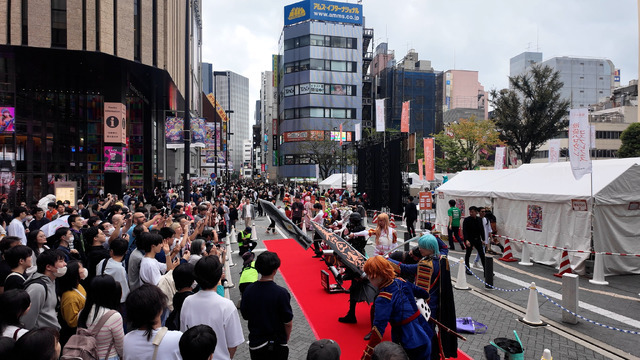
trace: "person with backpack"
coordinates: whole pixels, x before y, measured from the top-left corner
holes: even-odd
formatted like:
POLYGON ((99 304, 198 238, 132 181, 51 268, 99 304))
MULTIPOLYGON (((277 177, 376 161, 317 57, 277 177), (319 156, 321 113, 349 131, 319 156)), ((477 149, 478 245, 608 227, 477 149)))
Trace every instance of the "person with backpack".
POLYGON ((83 266, 81 262, 77 261, 72 261, 67 264, 67 270, 66 274, 57 280, 58 290, 61 295, 59 317, 59 321, 61 326, 60 335, 60 343, 64 346, 69 338, 76 332, 80 311, 84 308, 87 294, 85 289, 80 283, 80 281, 86 279, 88 271, 83 266))
POLYGON ((23 335, 27 333, 28 329, 23 328, 19 318, 28 311, 31 304, 29 295, 26 291, 18 289, 12 289, 14 290, 9 290, 0 295, 0 335, 4 337, 8 337, 16 341, 23 335))
POLYGON ((30 311, 23 315, 21 319, 27 329, 34 329, 42 327, 50 327, 60 331, 60 325, 57 318, 56 308, 58 303, 55 287, 55 280, 59 277, 63 276, 67 271, 66 263, 64 259, 64 254, 57 250, 45 250, 37 259, 37 271, 27 279, 24 285, 25 289, 29 294, 31 301, 31 306, 30 311))
MULTIPOLYGON (((166 296, 156 285, 145 284, 129 293, 126 302, 127 316, 134 330, 126 334, 124 340, 124 355, 123 360, 182 360, 179 349, 179 342, 182 335, 181 331, 170 331, 165 327, 161 327, 160 318, 166 306, 167 300, 166 296)), ((199 309, 203 312, 209 311, 211 309, 199 309)))
POLYGON ((128 242, 124 239, 119 237, 111 242, 109 251, 110 257, 99 262, 96 267, 96 275, 111 275, 120 285, 122 294, 121 295, 121 308, 124 308, 124 303, 130 291, 126 271, 123 265, 123 260, 128 248, 128 242))
POLYGON ((26 270, 30 268, 32 264, 32 256, 33 252, 29 247, 22 245, 18 245, 7 250, 4 254, 5 259, 7 263, 11 268, 11 273, 6 276, 4 287, 5 291, 13 289, 24 289, 25 276, 26 270))
POLYGON ((64 348, 61 360, 71 356, 78 356, 84 359, 80 352, 95 352, 97 359, 121 359, 124 355, 124 339, 123 320, 122 316, 118 311, 120 304, 120 297, 121 289, 119 283, 109 275, 97 275, 90 282, 87 300, 84 308, 80 314, 78 321, 78 334, 71 338, 64 348), (83 345, 73 337, 90 337, 94 340, 83 345))

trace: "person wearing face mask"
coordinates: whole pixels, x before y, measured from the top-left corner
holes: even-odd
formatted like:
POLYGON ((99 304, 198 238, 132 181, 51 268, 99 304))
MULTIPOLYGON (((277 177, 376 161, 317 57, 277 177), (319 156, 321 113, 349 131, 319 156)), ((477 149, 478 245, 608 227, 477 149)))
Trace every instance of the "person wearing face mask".
POLYGON ((59 227, 55 232, 53 236, 52 236, 55 249, 61 251, 64 257, 65 263, 73 259, 78 260, 79 258, 79 253, 77 249, 70 249, 70 244, 73 240, 73 236, 70 229, 67 227, 59 227))
POLYGON ((79 313, 84 307, 86 300, 86 291, 80 283, 81 280, 85 280, 88 275, 88 269, 84 267, 80 261, 72 261, 67 264, 67 269, 66 274, 58 279, 58 287, 61 294, 60 309, 60 316, 62 319, 60 322, 61 327, 60 334, 60 343, 64 346, 71 335, 75 334, 78 322, 79 313))
POLYGON ((64 253, 58 250, 53 250, 49 249, 41 253, 37 259, 37 271, 27 279, 24 285, 26 290, 29 294, 31 301, 31 309, 20 318, 25 328, 30 330, 43 327, 50 327, 60 331, 60 325, 58 321, 56 311, 57 299, 55 287, 55 279, 66 274, 67 268, 64 258, 64 253))
POLYGON ((49 222, 49 220, 43 215, 45 215, 44 211, 40 208, 37 207, 33 209, 31 214, 34 216, 34 220, 29 223, 28 228, 30 232, 36 231, 49 222))
POLYGON ((14 217, 10 223, 7 228, 7 236, 15 236, 20 238, 22 245, 27 245, 27 241, 24 223, 27 218, 27 209, 19 206, 14 209, 13 215, 14 217))

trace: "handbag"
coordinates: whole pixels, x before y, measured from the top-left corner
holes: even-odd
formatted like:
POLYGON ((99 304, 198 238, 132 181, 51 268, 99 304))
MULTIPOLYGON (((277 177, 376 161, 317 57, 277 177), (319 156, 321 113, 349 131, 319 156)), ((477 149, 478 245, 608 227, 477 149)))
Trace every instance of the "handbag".
POLYGON ((471 317, 456 318, 456 323, 457 331, 466 333, 475 334, 483 334, 487 331, 488 327, 485 325, 472 319, 471 317))

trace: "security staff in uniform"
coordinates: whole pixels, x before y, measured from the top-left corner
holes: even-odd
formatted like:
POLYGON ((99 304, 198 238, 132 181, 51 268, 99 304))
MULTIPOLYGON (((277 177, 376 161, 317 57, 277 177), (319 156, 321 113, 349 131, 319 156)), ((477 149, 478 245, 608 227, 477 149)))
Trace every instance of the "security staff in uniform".
POLYGON ((251 239, 252 228, 247 226, 244 230, 239 232, 237 236, 237 240, 239 248, 239 255, 242 256, 245 252, 252 251, 257 246, 257 242, 252 240, 251 239))

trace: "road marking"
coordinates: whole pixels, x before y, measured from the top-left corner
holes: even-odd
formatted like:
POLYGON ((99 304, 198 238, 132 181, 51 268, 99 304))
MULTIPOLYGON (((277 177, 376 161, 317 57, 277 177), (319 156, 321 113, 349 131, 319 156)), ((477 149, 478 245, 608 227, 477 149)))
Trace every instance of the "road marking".
MULTIPOLYGON (((579 307, 597 314, 602 315, 614 320, 636 328, 640 329, 640 321, 613 312, 579 300, 579 307)), ((495 277, 505 280, 521 287, 529 287, 530 283, 499 273, 495 273, 495 277)), ((541 292, 548 296, 557 300, 562 300, 561 294, 555 292, 536 285, 536 288, 541 292)), ((453 258, 450 259, 459 263, 460 259, 453 258)))

